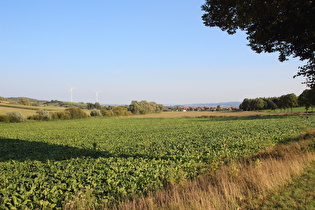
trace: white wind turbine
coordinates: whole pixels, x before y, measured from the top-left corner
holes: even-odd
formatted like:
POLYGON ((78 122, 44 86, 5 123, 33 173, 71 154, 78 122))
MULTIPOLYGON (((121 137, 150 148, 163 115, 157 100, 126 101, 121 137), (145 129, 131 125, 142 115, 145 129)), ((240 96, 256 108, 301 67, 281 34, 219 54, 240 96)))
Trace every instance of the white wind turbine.
POLYGON ((70 90, 69 89, 70 95, 70 102, 73 102, 73 90, 76 88, 74 87, 69 86, 70 90))
POLYGON ((96 95, 96 102, 99 102, 99 95, 100 91, 95 91, 96 95))

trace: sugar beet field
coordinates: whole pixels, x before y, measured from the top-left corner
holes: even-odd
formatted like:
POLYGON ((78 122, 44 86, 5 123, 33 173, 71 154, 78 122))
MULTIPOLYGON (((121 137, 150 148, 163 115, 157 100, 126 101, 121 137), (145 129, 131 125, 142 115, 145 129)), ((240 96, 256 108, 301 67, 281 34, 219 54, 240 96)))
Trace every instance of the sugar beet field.
POLYGON ((0 209, 25 208, 61 208, 66 205, 67 201, 72 200, 80 195, 89 193, 98 202, 100 206, 109 205, 123 198, 127 198, 139 194, 145 194, 172 183, 180 182, 196 176, 209 168, 214 170, 222 163, 236 158, 253 154, 267 147, 273 146, 278 142, 284 142, 296 137, 302 130, 315 127, 315 116, 274 116, 276 117, 218 118, 175 118, 171 119, 151 118, 93 118, 77 120, 53 121, 46 122, 0 123, 0 209))

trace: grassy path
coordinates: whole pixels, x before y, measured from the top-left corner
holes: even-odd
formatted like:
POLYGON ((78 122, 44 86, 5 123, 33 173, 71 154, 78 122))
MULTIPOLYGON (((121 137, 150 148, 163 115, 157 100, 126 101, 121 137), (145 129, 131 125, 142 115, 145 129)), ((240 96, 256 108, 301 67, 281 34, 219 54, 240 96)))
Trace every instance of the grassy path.
POLYGON ((310 209, 315 209, 315 162, 313 162, 309 168, 299 177, 295 178, 292 182, 285 186, 271 193, 262 199, 256 200, 253 201, 251 207, 248 209, 307 209, 312 210, 310 209))

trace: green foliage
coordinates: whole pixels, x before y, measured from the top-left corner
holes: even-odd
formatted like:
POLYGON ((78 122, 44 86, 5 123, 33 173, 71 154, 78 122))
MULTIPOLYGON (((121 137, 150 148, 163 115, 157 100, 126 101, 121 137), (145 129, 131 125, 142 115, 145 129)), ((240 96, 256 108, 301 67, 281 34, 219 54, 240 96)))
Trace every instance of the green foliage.
POLYGON ((296 95, 292 93, 293 94, 290 94, 284 95, 280 97, 279 102, 280 106, 279 107, 283 109, 287 109, 290 108, 292 112, 292 108, 295 107, 299 106, 298 105, 298 99, 296 95))
POLYGON ((39 109, 41 110, 37 110, 35 115, 32 116, 28 119, 36 120, 40 120, 47 121, 52 120, 52 116, 51 116, 50 112, 49 112, 46 110, 39 109))
POLYGON ((257 98, 259 99, 254 99, 253 102, 253 107, 254 107, 258 110, 264 109, 265 105, 265 103, 263 99, 257 98))
POLYGON ((63 102, 59 102, 59 106, 66 107, 70 107, 68 108, 75 107, 83 109, 87 108, 87 105, 85 103, 81 102, 80 103, 74 102, 69 102, 61 101, 63 102))
POLYGON ((102 116, 102 115, 101 111, 97 109, 94 109, 90 111, 90 116, 102 116))
POLYGON ((17 123, 18 122, 24 122, 26 120, 24 116, 19 112, 7 112, 6 115, 8 116, 9 120, 9 122, 17 123))
POLYGON ((63 120, 70 119, 71 117, 69 113, 64 111, 61 111, 57 112, 52 112, 51 114, 51 118, 54 120, 63 120))
POLYGON ((160 104, 158 104, 154 102, 148 102, 144 100, 142 101, 132 101, 129 107, 129 111, 130 111, 134 114, 144 114, 155 113, 159 113, 163 111, 164 106, 160 104))
POLYGON ((299 105, 304 106, 305 106, 306 111, 308 111, 310 107, 314 107, 315 105, 315 90, 314 88, 312 89, 308 89, 304 90, 300 96, 298 97, 298 101, 299 105))
POLYGON ((87 103, 86 106, 87 104, 87 109, 90 109, 88 110, 93 109, 94 109, 94 104, 92 103, 87 103))
POLYGON ((21 98, 19 102, 20 104, 29 106, 30 105, 30 101, 26 98, 21 98))
POLYGON ((87 113, 86 113, 80 108, 74 107, 72 107, 65 110, 65 112, 69 114, 70 118, 71 119, 75 119, 84 118, 88 117, 87 113))
POLYGON ((51 119, 56 120, 76 119, 83 118, 87 118, 88 116, 88 114, 81 109, 77 107, 72 107, 65 110, 66 111, 52 112, 50 113, 51 117, 51 119))
POLYGON ((132 114, 131 112, 127 110, 128 109, 121 106, 117 106, 111 109, 112 110, 101 109, 101 114, 104 116, 110 117, 115 116, 128 116, 132 114))
POLYGON ((33 106, 40 106, 40 102, 34 102, 29 105, 33 106))
POLYGON ((101 109, 102 108, 100 104, 97 102, 95 104, 91 103, 87 103, 86 105, 87 107, 85 108, 90 109, 101 109))
POLYGON ((245 111, 259 110, 268 109, 268 102, 266 102, 270 100, 271 99, 260 98, 252 99, 247 99, 246 97, 240 105, 240 109, 243 109, 245 111))
POLYGON ((131 115, 131 112, 128 111, 127 108, 121 107, 122 106, 118 106, 116 107, 111 110, 114 114, 114 116, 126 116, 131 115))
POLYGON ((94 105, 95 109, 99 109, 97 110, 101 109, 101 106, 97 101, 94 105))
POLYGON ((71 201, 71 199, 89 197, 95 205, 110 204, 122 198, 131 197, 137 194, 147 193, 172 183, 180 182, 196 176, 209 167, 215 169, 221 164, 226 161, 254 154, 281 141, 286 141, 298 135, 301 129, 315 126, 315 116, 311 115, 307 118, 298 116, 282 117, 248 118, 193 119, 189 118, 167 119, 103 118, 91 118, 67 121, 32 121, 21 124, 1 124, 0 135, 0 209, 58 209, 66 205, 64 201, 71 201))
POLYGON ((265 110, 267 109, 274 110, 278 108, 282 109, 286 109, 290 108, 291 109, 298 106, 298 99, 296 95, 292 93, 292 94, 283 95, 280 97, 263 98, 249 99, 245 98, 241 104, 240 105, 240 109, 243 109, 244 111, 261 110, 265 110))
POLYGON ((104 106, 103 106, 102 110, 107 111, 112 109, 116 106, 110 105, 106 105, 104 106))
POLYGON ((99 111, 101 112, 102 116, 110 117, 114 116, 114 112, 112 110, 114 107, 110 109, 106 109, 104 108, 99 111))
POLYGON ((315 84, 315 60, 314 55, 315 49, 314 38, 315 26, 313 22, 315 18, 315 2, 306 0, 280 0, 264 1, 242 0, 206 0, 204 5, 202 5, 202 9, 205 13, 202 17, 205 25, 211 27, 218 27, 229 34, 234 34, 239 30, 246 31, 247 39, 252 50, 258 53, 265 52, 270 53, 275 52, 279 52, 279 59, 281 62, 286 60, 291 56, 300 58, 300 60, 307 61, 306 65, 302 66, 296 76, 303 76, 307 78, 305 83, 312 88, 315 84))
POLYGON ((0 96, 0 101, 6 101, 9 100, 5 98, 0 96))
POLYGON ((10 122, 9 116, 7 115, 0 115, 0 122, 6 122, 6 123, 10 122))

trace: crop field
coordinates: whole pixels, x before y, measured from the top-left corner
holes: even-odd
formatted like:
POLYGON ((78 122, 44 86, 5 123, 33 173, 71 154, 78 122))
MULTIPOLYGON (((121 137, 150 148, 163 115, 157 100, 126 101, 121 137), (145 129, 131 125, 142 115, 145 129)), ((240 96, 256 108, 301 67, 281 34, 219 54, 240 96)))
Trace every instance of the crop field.
POLYGON ((179 183, 196 176, 206 170, 215 169, 225 161, 253 154, 263 149, 294 138, 303 130, 315 127, 315 116, 278 116, 231 118, 90 118, 78 120, 51 121, 47 122, 0 123, 0 209, 23 208, 62 208, 67 202, 77 196, 88 193, 101 205, 109 205, 123 198, 127 198, 139 194, 145 194, 173 183, 179 183))

